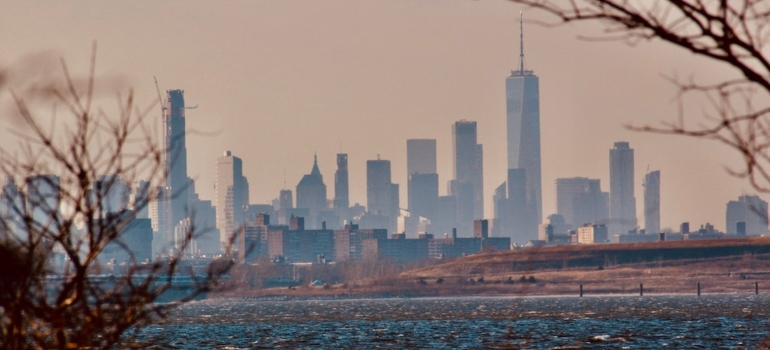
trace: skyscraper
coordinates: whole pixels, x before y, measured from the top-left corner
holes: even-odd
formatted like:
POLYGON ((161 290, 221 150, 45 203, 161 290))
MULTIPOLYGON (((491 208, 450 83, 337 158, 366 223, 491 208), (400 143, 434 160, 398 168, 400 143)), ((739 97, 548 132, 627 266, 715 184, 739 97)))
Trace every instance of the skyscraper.
POLYGON ((660 171, 655 170, 646 174, 643 185, 644 185, 644 206, 645 228, 646 233, 651 234, 655 234, 660 233, 660 171))
POLYGON ((294 207, 293 200, 293 193, 290 189, 285 189, 280 191, 279 196, 279 203, 278 208, 275 209, 278 210, 287 209, 291 209, 294 207))
POLYGON ((436 143, 436 139, 407 139, 407 175, 418 173, 421 174, 433 174, 437 173, 437 169, 436 164, 437 160, 436 143))
MULTIPOLYGON (((57 175, 34 175, 26 178, 26 210, 25 215, 31 215, 32 223, 24 223, 21 230, 26 230, 32 228, 39 231, 41 227, 49 227, 49 223, 57 217, 60 209, 62 194, 61 180, 57 175)), ((50 229, 55 230, 55 225, 52 225, 50 229)))
POLYGON ((90 199, 99 207, 99 215, 103 217, 109 213, 118 213, 124 210, 128 209, 129 200, 131 189, 119 176, 114 175, 100 175, 92 185, 92 189, 90 195, 90 199))
POLYGON ((427 218, 431 220, 435 220, 438 206, 438 175, 436 172, 436 139, 408 139, 407 144, 408 206, 410 215, 415 217, 420 216, 427 218))
POLYGON ((477 122, 461 120, 453 124, 452 130, 453 136, 453 166, 454 178, 450 185, 450 194, 455 197, 458 202, 457 209, 457 228, 461 233, 472 234, 473 220, 483 218, 484 214, 483 185, 483 146, 477 143, 477 122))
POLYGON ((428 174, 414 173, 408 176, 408 205, 409 211, 412 216, 421 216, 433 221, 436 217, 436 212, 438 204, 438 186, 439 188, 438 174, 432 173, 428 174))
POLYGON ((151 221, 151 227, 153 231, 152 249, 154 255, 167 253, 173 241, 173 227, 169 226, 171 222, 169 216, 171 212, 168 192, 170 191, 164 186, 156 186, 148 189, 149 202, 148 205, 148 216, 151 221))
POLYGON ((541 155, 540 138, 539 80, 532 70, 525 70, 524 61, 523 38, 523 25, 522 23, 520 37, 520 62, 519 69, 512 71, 510 76, 506 78, 507 141, 508 145, 508 169, 524 169, 525 189, 527 218, 523 228, 528 236, 537 237, 537 227, 542 219, 541 155))
MULTIPOLYGON (((186 217, 189 206, 188 182, 187 167, 185 106, 183 90, 167 90, 167 97, 163 111, 163 133, 166 150, 164 165, 167 177, 165 187, 169 190, 165 191, 166 198, 171 204, 165 207, 170 211, 164 218, 169 221, 165 226, 169 230, 173 230, 173 227, 186 217)), ((174 232, 165 232, 165 236, 172 236, 174 232)))
POLYGON ((492 227, 492 235, 496 237, 509 237, 507 225, 509 227, 510 216, 508 210, 507 187, 506 182, 502 182, 495 190, 493 197, 493 201, 494 211, 492 227))
POLYGON ((537 239, 538 229, 536 224, 533 228, 532 225, 536 223, 531 216, 531 208, 528 203, 526 194, 527 188, 526 173, 525 169, 517 168, 513 169, 508 169, 507 183, 508 189, 508 199, 507 206, 508 216, 506 224, 507 233, 505 236, 511 237, 511 243, 524 244, 530 240, 537 239))
POLYGON ((566 223, 575 227, 579 227, 588 224, 606 224, 609 214, 608 204, 601 190, 600 180, 581 177, 563 178, 556 179, 557 201, 557 213, 563 216, 566 223))
POLYGON ((726 232, 729 234, 738 234, 738 223, 743 222, 745 231, 743 233, 750 236, 763 235, 768 232, 768 203, 756 195, 744 195, 739 197, 737 201, 729 201, 727 205, 726 216, 726 232))
POLYGON ((398 185, 391 182, 391 164, 389 160, 382 160, 378 158, 377 160, 367 160, 367 208, 369 214, 387 217, 389 231, 394 232, 396 225, 396 221, 399 215, 398 190, 398 185))
POLYGON ((223 248, 230 243, 232 235, 236 233, 240 226, 244 224, 244 209, 249 203, 249 189, 247 180, 243 175, 242 171, 243 167, 241 159, 232 155, 231 151, 225 151, 222 157, 217 158, 215 190, 216 196, 216 226, 220 233, 220 242, 223 248))
POLYGON ((305 219, 309 229, 317 229, 321 227, 319 218, 320 214, 327 209, 327 197, 326 186, 323 180, 323 177, 318 166, 317 160, 317 156, 314 156, 314 163, 310 174, 305 174, 296 187, 297 208, 303 208, 309 210, 310 217, 305 219))
POLYGON ((610 216, 609 225, 610 235, 621 234, 628 233, 629 230, 635 229, 637 225, 636 210, 634 191, 634 150, 630 148, 628 142, 616 142, 613 149, 610 150, 610 216))
POLYGON ((349 192, 348 169, 348 154, 337 154, 337 169, 335 173, 335 188, 334 209, 339 210, 345 210, 349 208, 349 192))

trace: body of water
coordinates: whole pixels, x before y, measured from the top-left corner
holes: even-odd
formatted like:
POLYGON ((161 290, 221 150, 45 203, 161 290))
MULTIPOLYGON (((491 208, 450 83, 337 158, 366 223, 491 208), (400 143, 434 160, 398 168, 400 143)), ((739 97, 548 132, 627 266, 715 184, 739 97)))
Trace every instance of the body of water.
POLYGON ((702 296, 652 296, 530 297, 466 297, 452 298, 301 300, 218 299, 192 302, 175 309, 167 319, 135 331, 136 340, 164 348, 233 348, 242 349, 277 348, 320 348, 369 349, 373 348, 462 349, 593 349, 606 348, 651 349, 669 348, 674 349, 754 349, 770 337, 770 295, 706 295, 702 296))

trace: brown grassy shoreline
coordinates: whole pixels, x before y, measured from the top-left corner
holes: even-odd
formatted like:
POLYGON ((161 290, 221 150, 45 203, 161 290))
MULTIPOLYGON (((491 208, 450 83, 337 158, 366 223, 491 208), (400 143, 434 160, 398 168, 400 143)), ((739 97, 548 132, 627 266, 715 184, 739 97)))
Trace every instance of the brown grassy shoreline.
POLYGON ((757 282, 760 294, 770 294, 770 238, 756 238, 580 246, 562 246, 473 255, 445 263, 412 270, 378 279, 365 279, 330 285, 324 288, 304 286, 292 288, 252 288, 237 286, 210 295, 210 297, 301 298, 398 297, 506 296, 578 296, 582 283, 584 296, 599 295, 639 295, 640 284, 644 285, 644 295, 675 294, 696 295, 699 282, 702 294, 754 294, 757 282), (534 283, 522 279, 529 280, 532 275, 534 283))
POLYGON ((699 282, 702 294, 734 293, 741 294, 755 294, 755 283, 759 283, 759 294, 770 294, 770 262, 740 257, 685 263, 679 262, 671 266, 643 264, 602 269, 579 269, 525 271, 492 275, 456 275, 416 276, 411 272, 379 280, 367 280, 331 285, 326 288, 300 286, 290 289, 285 287, 258 289, 236 288, 213 294, 212 297, 272 297, 285 296, 292 297, 305 296, 309 297, 392 296, 410 297, 449 296, 578 296, 581 283, 585 296, 601 294, 639 295, 639 284, 643 285, 645 295, 660 294, 696 294, 699 282), (534 283, 520 281, 523 275, 527 279, 531 276, 535 278, 534 283))

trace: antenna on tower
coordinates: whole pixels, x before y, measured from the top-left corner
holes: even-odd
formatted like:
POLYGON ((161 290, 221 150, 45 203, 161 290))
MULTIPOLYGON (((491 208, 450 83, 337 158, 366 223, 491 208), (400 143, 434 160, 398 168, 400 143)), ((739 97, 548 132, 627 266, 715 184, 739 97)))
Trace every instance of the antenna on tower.
POLYGON ((520 72, 524 73, 524 54, 523 35, 523 13, 524 12, 520 11, 520 72))

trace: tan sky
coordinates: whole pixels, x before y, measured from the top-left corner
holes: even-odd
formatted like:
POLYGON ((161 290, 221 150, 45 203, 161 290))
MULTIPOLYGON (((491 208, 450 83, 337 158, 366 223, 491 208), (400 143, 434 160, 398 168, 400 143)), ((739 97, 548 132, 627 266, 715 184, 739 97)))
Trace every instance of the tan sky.
MULTIPOLYGON (((73 69, 85 73, 93 39, 98 42, 98 73, 120 77, 146 105, 157 99, 152 76, 157 76, 162 89, 185 89, 186 104, 200 107, 187 113, 187 128, 213 134, 188 137, 188 169, 203 197, 212 200, 215 158, 228 149, 243 160, 253 203, 268 203, 285 186, 293 189, 302 176, 310 171, 315 151, 330 195, 333 191, 336 152, 349 153, 352 202, 365 203, 365 161, 379 156, 391 160, 394 180, 401 184, 401 207, 406 207, 406 138, 437 138, 441 192, 451 176, 451 124, 459 119, 477 120, 484 156, 486 215, 492 216, 491 192, 504 180, 506 159, 504 79, 518 63, 518 6, 503 1, 417 0, 363 1, 159 1, 0 2, 0 64, 33 77, 35 72, 22 71, 31 54, 65 58, 73 69)), ((684 220, 696 227, 708 221, 723 229, 726 202, 744 193, 754 193, 746 181, 727 176, 723 167, 739 165, 737 154, 711 142, 627 131, 622 125, 654 124, 675 118, 674 88, 661 75, 693 76, 704 81, 717 81, 733 74, 729 69, 672 49, 660 43, 642 43, 633 48, 619 42, 588 42, 576 39, 580 35, 597 35, 598 27, 570 26, 553 29, 528 24, 525 29, 526 65, 540 77, 544 215, 555 211, 555 178, 581 176, 601 179, 603 190, 609 190, 609 149, 615 141, 629 141, 636 154, 637 210, 642 224, 642 179, 646 169, 662 170, 662 227, 676 227, 684 220)), ((694 124, 708 107, 694 100, 687 109, 694 124)), ((9 103, 7 91, 0 91, 0 104, 9 103)), ((533 11, 525 11, 526 19, 543 19, 533 11)))

